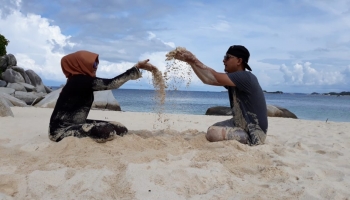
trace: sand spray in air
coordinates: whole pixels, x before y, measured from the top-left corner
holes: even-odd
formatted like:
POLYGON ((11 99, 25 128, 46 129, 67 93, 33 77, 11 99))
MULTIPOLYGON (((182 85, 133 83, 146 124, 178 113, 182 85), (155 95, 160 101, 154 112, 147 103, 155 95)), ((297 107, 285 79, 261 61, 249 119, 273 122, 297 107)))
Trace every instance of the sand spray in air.
MULTIPOLYGON (((166 69, 163 75, 157 68, 152 71, 152 83, 156 93, 154 99, 156 106, 154 110, 157 114, 157 122, 162 124, 167 123, 167 129, 171 128, 170 127, 169 120, 164 114, 164 109, 166 98, 166 90, 177 90, 185 85, 186 88, 188 88, 191 82, 192 69, 191 66, 184 62, 174 59, 175 52, 186 48, 179 47, 174 50, 170 52, 166 55, 166 62, 167 60, 166 69)), ((176 109, 177 106, 175 101, 171 106, 172 109, 176 109)), ((154 129, 158 128, 159 126, 156 122, 153 126, 154 129)))
MULTIPOLYGON (((153 129, 156 129, 160 127, 164 127, 164 123, 167 123, 169 120, 165 114, 164 116, 164 106, 166 98, 166 85, 163 76, 162 72, 156 68, 151 72, 152 74, 152 84, 155 90, 155 95, 153 99, 154 102, 155 100, 155 106, 153 109, 156 114, 157 114, 157 118, 154 124, 153 125, 153 129)), ((169 129, 171 125, 167 124, 167 128, 169 129)))
POLYGON ((164 78, 166 82, 169 89, 176 90, 184 84, 185 84, 186 88, 188 88, 191 82, 191 78, 192 70, 191 66, 185 62, 180 61, 175 59, 174 57, 177 53, 187 49, 181 47, 177 47, 176 49, 171 51, 166 54, 166 61, 168 61, 166 66, 166 70, 164 73, 164 78))
MULTIPOLYGON (((180 61, 175 59, 174 57, 178 51, 181 51, 186 49, 182 47, 177 47, 176 49, 171 51, 166 54, 166 59, 167 63, 166 65, 166 69, 164 73, 164 79, 166 82, 167 87, 168 91, 176 91, 180 89, 185 87, 186 90, 190 85, 192 81, 192 69, 190 65, 185 62, 180 61)), ((174 110, 178 110, 181 105, 180 106, 178 102, 171 101, 167 101, 170 103, 170 107, 174 110)), ((174 93, 169 93, 167 98, 171 98, 171 94, 177 95, 174 93)))

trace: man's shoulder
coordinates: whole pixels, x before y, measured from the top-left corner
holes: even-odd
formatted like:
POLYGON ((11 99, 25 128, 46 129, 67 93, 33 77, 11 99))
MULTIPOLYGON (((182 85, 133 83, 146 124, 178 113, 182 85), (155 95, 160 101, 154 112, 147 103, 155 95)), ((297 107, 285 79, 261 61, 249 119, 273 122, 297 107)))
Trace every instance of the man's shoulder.
POLYGON ((228 73, 227 75, 231 78, 238 78, 243 79, 252 78, 256 78, 256 76, 250 72, 248 71, 238 71, 236 72, 228 73))
POLYGON ((238 71, 234 72, 226 73, 229 75, 230 74, 245 75, 253 75, 254 77, 254 74, 252 72, 248 71, 238 71))

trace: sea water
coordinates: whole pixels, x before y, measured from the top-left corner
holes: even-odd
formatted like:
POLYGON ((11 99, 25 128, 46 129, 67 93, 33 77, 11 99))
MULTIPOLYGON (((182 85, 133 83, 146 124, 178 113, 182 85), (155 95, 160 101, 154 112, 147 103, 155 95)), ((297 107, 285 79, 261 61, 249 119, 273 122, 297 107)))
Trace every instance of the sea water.
MULTIPOLYGON (((156 91, 152 90, 124 89, 111 90, 112 91, 116 99, 120 104, 122 111, 137 112, 159 112, 160 110, 164 113, 185 114, 204 115, 208 108, 216 106, 230 106, 227 92, 194 91, 184 91, 170 90, 166 91, 165 104, 160 108, 159 103, 156 97, 156 91)), ((265 93, 266 103, 270 105, 276 105, 287 109, 296 115, 299 119, 344 122, 350 122, 350 96, 330 96, 324 95, 298 94, 285 93, 281 94, 269 93, 265 93)))

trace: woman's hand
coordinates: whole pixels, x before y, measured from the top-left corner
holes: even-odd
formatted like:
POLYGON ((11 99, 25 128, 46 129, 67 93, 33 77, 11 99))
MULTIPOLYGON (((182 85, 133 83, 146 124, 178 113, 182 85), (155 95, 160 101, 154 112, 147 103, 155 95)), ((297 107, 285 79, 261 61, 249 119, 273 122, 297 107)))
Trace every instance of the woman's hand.
POLYGON ((150 59, 146 59, 148 60, 140 61, 137 63, 137 67, 140 69, 143 69, 151 72, 156 69, 156 67, 149 63, 148 64, 149 60, 150 59))

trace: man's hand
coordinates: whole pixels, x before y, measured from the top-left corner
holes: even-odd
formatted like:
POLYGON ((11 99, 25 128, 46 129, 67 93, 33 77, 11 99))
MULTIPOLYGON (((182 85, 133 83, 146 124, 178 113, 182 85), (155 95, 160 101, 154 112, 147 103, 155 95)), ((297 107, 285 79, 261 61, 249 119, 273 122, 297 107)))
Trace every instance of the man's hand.
POLYGON ((137 63, 137 67, 140 69, 143 69, 151 72, 156 69, 156 67, 149 63, 148 64, 149 60, 150 59, 146 59, 148 60, 140 61, 137 63))
POLYGON ((182 61, 189 63, 194 62, 197 58, 189 51, 182 47, 177 47, 175 50, 171 51, 167 54, 166 55, 166 60, 176 59, 182 61))

